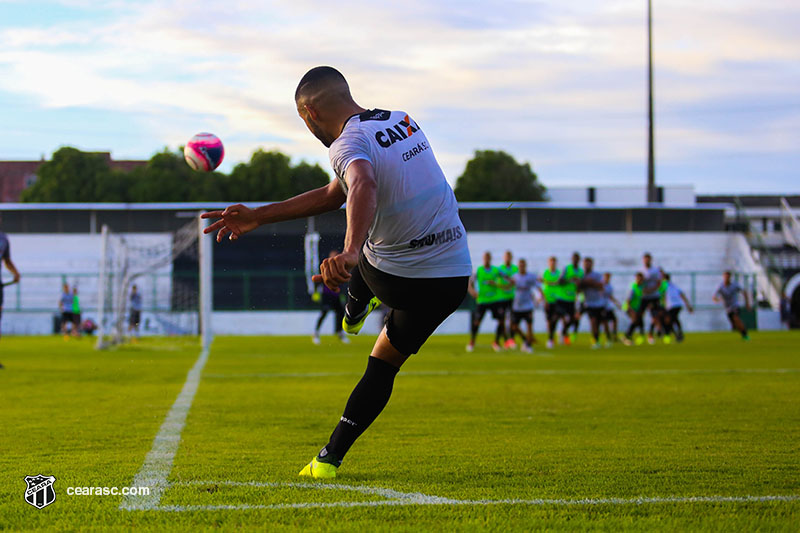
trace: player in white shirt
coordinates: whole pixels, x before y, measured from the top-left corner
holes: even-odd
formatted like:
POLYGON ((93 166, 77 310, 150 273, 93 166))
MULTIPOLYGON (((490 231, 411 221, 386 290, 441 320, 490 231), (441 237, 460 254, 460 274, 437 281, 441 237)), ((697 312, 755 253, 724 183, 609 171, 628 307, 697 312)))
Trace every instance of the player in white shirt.
POLYGON ((643 268, 641 272, 643 274, 644 282, 642 289, 642 302, 640 312, 642 318, 649 309, 651 321, 647 338, 649 344, 654 344, 655 341, 654 334, 655 329, 658 328, 660 333, 663 333, 661 299, 659 292, 663 272, 661 268, 653 265, 652 256, 649 252, 643 253, 643 268))
POLYGON ((343 252, 321 263, 320 274, 311 278, 338 292, 340 284, 349 283, 343 326, 348 333, 357 333, 372 310, 383 302, 391 309, 368 359, 367 369, 348 400, 342 416, 325 447, 299 474, 319 478, 332 478, 352 444, 365 431, 388 403, 396 374, 408 357, 417 352, 434 330, 463 302, 472 270, 466 235, 459 217, 456 199, 420 126, 406 112, 377 109, 368 110, 355 103, 343 74, 330 67, 317 67, 304 74, 295 93, 296 110, 309 129, 328 149, 336 179, 326 186, 302 194, 288 200, 251 209, 240 204, 202 215, 206 218, 221 218, 204 231, 218 231, 217 242, 227 235, 234 241, 260 225, 307 217, 339 209, 346 200, 347 224, 343 252))
POLYGON ((518 334, 523 338, 522 351, 531 353, 534 341, 533 330, 533 319, 534 303, 533 290, 539 289, 539 301, 543 299, 541 288, 537 275, 527 271, 527 262, 524 258, 518 261, 518 272, 511 277, 511 281, 515 288, 514 298, 512 303, 511 316, 511 340, 518 334), (520 326, 520 321, 525 321, 527 326, 527 333, 523 336, 520 326))
POLYGON ((603 274, 603 282, 604 286, 603 290, 607 303, 603 316, 603 323, 607 341, 607 345, 612 342, 618 341, 618 322, 615 309, 619 309, 623 306, 614 296, 614 289, 610 282, 612 275, 609 271, 603 274))
POLYGON ((675 334, 675 339, 681 343, 684 337, 679 315, 685 305, 688 312, 693 314, 693 308, 685 294, 680 288, 671 281, 671 277, 668 273, 664 273, 664 280, 668 283, 664 295, 664 304, 665 310, 664 319, 665 335, 675 334))

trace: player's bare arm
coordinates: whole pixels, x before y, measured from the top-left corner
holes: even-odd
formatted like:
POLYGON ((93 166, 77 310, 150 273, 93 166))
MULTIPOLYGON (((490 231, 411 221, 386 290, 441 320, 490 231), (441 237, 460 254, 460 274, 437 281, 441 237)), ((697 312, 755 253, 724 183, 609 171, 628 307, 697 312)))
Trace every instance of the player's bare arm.
POLYGON ((320 264, 320 274, 312 277, 312 281, 321 281, 333 291, 338 292, 340 285, 347 282, 351 277, 350 272, 358 263, 359 255, 375 216, 377 205, 377 185, 372 164, 365 160, 356 160, 347 167, 346 181, 348 185, 347 210, 347 227, 343 252, 332 258, 327 258, 320 264))
POLYGON ((258 207, 254 209, 249 208, 241 204, 232 205, 223 210, 212 211, 201 214, 201 218, 219 219, 204 230, 204 234, 217 231, 216 241, 220 243, 224 236, 229 234, 229 240, 236 240, 242 235, 255 229, 260 225, 274 223, 317 215, 338 209, 344 203, 346 196, 336 180, 327 185, 304 193, 283 201, 258 207))
POLYGON ((20 274, 16 267, 10 258, 5 258, 3 261, 6 267, 11 273, 13 277, 12 283, 17 283, 20 279, 20 274))

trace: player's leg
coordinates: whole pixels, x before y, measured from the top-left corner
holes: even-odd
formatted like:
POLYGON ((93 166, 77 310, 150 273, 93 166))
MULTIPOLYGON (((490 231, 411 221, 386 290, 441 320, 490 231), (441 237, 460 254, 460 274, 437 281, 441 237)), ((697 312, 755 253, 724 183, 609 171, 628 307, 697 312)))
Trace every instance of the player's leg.
POLYGON ((739 332, 743 339, 749 339, 748 332, 740 316, 740 309, 736 309, 728 314, 729 318, 734 328, 739 332))
POLYGON ((554 345, 554 339, 559 317, 557 302, 552 302, 547 304, 546 311, 546 315, 548 323, 548 336, 547 347, 551 349, 554 345))
POLYGON ((314 467, 320 463, 329 465, 322 468, 323 477, 335 477, 335 471, 354 442, 371 424, 387 404, 392 392, 395 377, 399 369, 409 356, 417 352, 434 331, 462 302, 467 289, 468 277, 415 280, 388 275, 373 268, 365 276, 369 276, 370 282, 379 296, 391 309, 387 317, 386 324, 373 347, 364 375, 352 392, 339 422, 331 435, 328 443, 308 466, 301 471, 301 475, 314 475, 314 467))
POLYGON ((587 312, 590 320, 590 325, 591 333, 593 338, 593 342, 592 347, 596 348, 600 346, 599 342, 600 326, 600 315, 601 309, 589 308, 587 312))
POLYGON ((674 332, 677 340, 680 342, 684 339, 684 335, 681 322, 679 317, 682 307, 678 307, 671 310, 670 315, 670 321, 672 329, 674 332))
POLYGON ((496 325, 494 341, 492 345, 494 351, 498 352, 502 350, 502 344, 503 340, 506 336, 505 329, 505 307, 503 302, 496 302, 492 308, 492 316, 496 321, 496 325))
POLYGON ((526 342, 528 349, 532 349, 532 346, 535 340, 533 332, 533 311, 529 311, 527 315, 524 318, 526 325, 526 342))
POLYGON ((468 352, 474 348, 476 338, 480 325, 487 310, 487 306, 484 304, 477 304, 471 315, 471 322, 470 341, 467 347, 468 352))

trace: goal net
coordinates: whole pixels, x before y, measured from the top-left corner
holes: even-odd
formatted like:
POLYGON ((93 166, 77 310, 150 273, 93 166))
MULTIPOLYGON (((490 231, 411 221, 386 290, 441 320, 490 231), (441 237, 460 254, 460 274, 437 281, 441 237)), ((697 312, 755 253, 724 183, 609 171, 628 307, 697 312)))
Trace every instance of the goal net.
POLYGON ((105 225, 102 229, 102 248, 98 284, 98 335, 96 347, 101 350, 143 336, 184 337, 199 336, 203 347, 207 349, 211 339, 210 323, 211 305, 211 236, 202 233, 206 221, 197 218, 193 219, 172 233, 158 234, 122 234, 113 232, 105 225))

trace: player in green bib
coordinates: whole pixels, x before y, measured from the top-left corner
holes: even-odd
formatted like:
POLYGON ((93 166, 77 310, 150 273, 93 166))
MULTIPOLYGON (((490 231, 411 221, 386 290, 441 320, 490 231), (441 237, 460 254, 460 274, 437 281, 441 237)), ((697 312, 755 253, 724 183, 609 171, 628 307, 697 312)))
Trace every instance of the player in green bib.
POLYGON ((561 309, 559 305, 560 298, 562 297, 562 273, 557 267, 557 260, 555 256, 551 256, 548 260, 548 268, 543 271, 540 280, 545 301, 545 310, 548 326, 548 335, 547 348, 553 348, 555 331, 558 322, 561 315, 561 309))
POLYGON ((564 310, 562 334, 562 342, 567 345, 574 341, 578 328, 580 317, 580 313, 576 308, 576 303, 578 295, 578 286, 585 275, 584 271, 580 266, 581 255, 577 252, 572 253, 572 262, 563 270, 563 279, 561 304, 564 310), (572 336, 569 336, 569 328, 573 326, 573 331, 572 336))
POLYGON ((505 333, 504 314, 499 314, 497 302, 501 299, 500 288, 503 284, 504 279, 499 268, 491 265, 492 257, 488 251, 483 254, 483 264, 477 268, 468 287, 469 294, 475 299, 477 304, 472 316, 470 341, 466 348, 469 353, 473 351, 477 334, 485 312, 490 311, 493 317, 498 323, 495 334, 495 339, 492 346, 495 351, 501 351, 500 339, 505 333))
POLYGON ((644 276, 641 272, 637 272, 628 297, 626 303, 631 322, 625 335, 621 341, 625 344, 631 346, 633 333, 635 329, 639 329, 640 335, 636 342, 640 344, 643 339, 644 334, 643 315, 644 315, 642 306, 643 300, 644 280, 644 276))
POLYGON ((506 320, 510 318, 510 312, 516 292, 516 288, 511 281, 513 277, 519 270, 517 266, 513 264, 513 257, 511 251, 506 251, 504 255, 504 263, 497 267, 501 275, 500 284, 498 288, 498 299, 497 303, 498 309, 498 314, 502 314, 504 345, 508 350, 517 346, 514 340, 508 333, 511 327, 506 327, 506 320))

